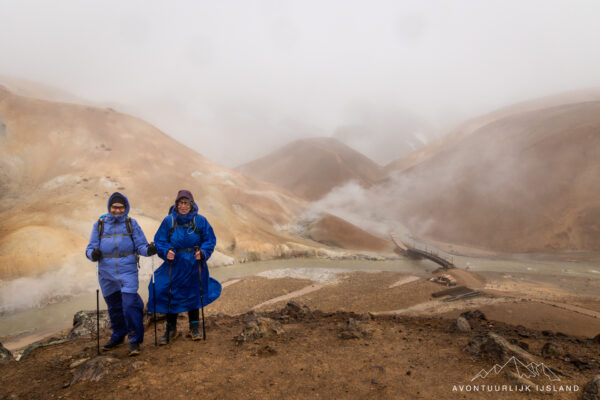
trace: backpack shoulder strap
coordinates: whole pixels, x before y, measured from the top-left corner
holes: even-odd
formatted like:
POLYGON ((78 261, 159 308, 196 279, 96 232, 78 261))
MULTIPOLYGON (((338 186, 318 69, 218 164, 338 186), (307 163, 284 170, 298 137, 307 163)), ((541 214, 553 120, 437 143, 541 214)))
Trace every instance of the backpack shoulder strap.
POLYGON ((97 223, 97 226, 99 238, 100 240, 102 236, 104 231, 104 218, 105 218, 107 214, 103 214, 105 215, 100 216, 97 223))
POLYGON ((176 226, 176 222, 175 219, 172 214, 169 214, 171 221, 171 225, 169 233, 169 241, 170 241, 173 234, 176 226))
POLYGON ((134 252, 136 256, 136 263, 139 270, 140 268, 139 259, 139 255, 136 248, 135 242, 133 236, 132 221, 131 219, 128 215, 126 218, 126 228, 131 239, 133 246, 134 252))
POLYGON ((198 227, 197 226, 196 220, 199 216, 197 213, 193 220, 193 224, 194 232, 201 235, 201 233, 198 227))
POLYGON ((132 238, 133 240, 133 236, 132 225, 131 219, 128 215, 126 218, 126 228, 128 233, 132 238))

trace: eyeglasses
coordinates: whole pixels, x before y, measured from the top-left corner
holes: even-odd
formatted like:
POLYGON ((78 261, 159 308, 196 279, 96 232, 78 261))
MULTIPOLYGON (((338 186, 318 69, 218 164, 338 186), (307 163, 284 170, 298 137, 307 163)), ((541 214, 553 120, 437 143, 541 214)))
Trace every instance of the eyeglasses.
POLYGON ((119 210, 123 210, 127 207, 123 206, 119 206, 111 205, 111 209, 119 210))
POLYGON ((191 204, 191 202, 186 200, 181 200, 177 202, 177 205, 185 205, 190 206, 191 204))

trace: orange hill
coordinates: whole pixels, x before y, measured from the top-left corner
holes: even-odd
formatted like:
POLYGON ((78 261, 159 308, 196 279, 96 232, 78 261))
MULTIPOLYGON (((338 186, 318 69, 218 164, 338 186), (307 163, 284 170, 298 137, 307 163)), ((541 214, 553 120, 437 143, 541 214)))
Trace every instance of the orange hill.
POLYGON ((386 177, 382 168, 368 158, 333 138, 310 138, 296 141, 285 146, 264 157, 243 165, 237 168, 241 172, 253 178, 278 185, 307 200, 318 200, 326 194, 333 188, 355 179, 362 187, 369 187, 386 177))
POLYGON ((395 246, 390 241, 371 234, 356 226, 336 216, 326 214, 326 215, 310 223, 307 229, 307 236, 313 240, 330 246, 351 249, 363 250, 377 252, 391 252, 395 246))
POLYGON ((237 172, 215 165, 193 150, 177 142, 146 122, 111 110, 28 98, 16 95, 0 85, 0 279, 12 278, 55 269, 66 264, 87 264, 83 254, 93 221, 106 211, 106 199, 111 192, 120 191, 128 195, 132 205, 132 216, 138 219, 150 241, 173 200, 177 190, 185 187, 194 193, 201 212, 213 225, 218 237, 217 251, 241 259, 251 257, 268 258, 284 254, 295 246, 318 245, 279 228, 292 223, 305 206, 303 201, 269 184, 254 181, 237 172))
POLYGON ((412 159, 401 168, 399 178, 404 182, 402 207, 395 210, 393 217, 406 223, 411 231, 428 239, 507 252, 582 250, 600 251, 600 208, 597 203, 600 192, 600 101, 588 101, 545 107, 513 108, 512 112, 504 111, 495 118, 487 115, 484 122, 462 135, 454 135, 446 146, 432 144, 420 152, 421 160, 412 159))

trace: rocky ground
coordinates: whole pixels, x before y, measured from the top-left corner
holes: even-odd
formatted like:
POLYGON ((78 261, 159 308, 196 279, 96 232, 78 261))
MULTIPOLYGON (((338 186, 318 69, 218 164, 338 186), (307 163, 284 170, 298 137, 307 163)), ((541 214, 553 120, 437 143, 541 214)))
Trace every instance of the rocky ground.
MULTIPOLYGON (((168 346, 154 347, 154 326, 149 322, 141 355, 127 358, 127 345, 97 357, 95 341, 89 338, 96 321, 83 314, 79 316, 82 322, 72 331, 33 345, 17 362, 10 357, 0 358, 0 399, 67 398, 71 399, 164 398, 232 398, 239 399, 288 398, 349 398, 429 399, 436 398, 533 398, 598 399, 600 360, 600 300, 592 295, 561 291, 546 282, 546 291, 532 291, 533 282, 486 277, 461 270, 438 273, 434 276, 452 281, 456 286, 444 286, 422 277, 393 272, 368 273, 364 272, 345 273, 323 283, 288 278, 270 279, 255 277, 226 282, 222 297, 207 309, 207 341, 194 342, 186 336, 187 322, 183 316, 179 324, 183 334, 168 346)), ((110 331, 103 329, 101 340, 105 341, 110 331)), ((159 336, 164 323, 159 322, 159 336)))

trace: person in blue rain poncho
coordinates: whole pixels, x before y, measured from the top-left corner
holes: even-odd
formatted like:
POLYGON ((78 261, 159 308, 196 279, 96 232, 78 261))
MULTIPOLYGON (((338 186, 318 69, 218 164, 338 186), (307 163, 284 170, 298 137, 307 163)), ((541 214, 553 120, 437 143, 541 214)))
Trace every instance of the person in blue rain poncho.
POLYGON ((153 243, 149 245, 143 232, 135 219, 129 217, 130 206, 127 198, 123 194, 116 192, 109 197, 108 204, 109 213, 102 216, 94 224, 89 243, 86 249, 87 258, 98 263, 98 277, 103 296, 106 302, 112 330, 112 334, 108 342, 103 346, 103 350, 110 350, 123 343, 127 334, 129 339, 129 356, 140 354, 140 345, 143 341, 144 334, 143 317, 143 302, 138 293, 138 255, 149 256, 156 254, 156 248, 153 243))
POLYGON ((175 205, 171 207, 169 215, 163 220, 153 240, 156 244, 158 256, 166 261, 155 271, 155 289, 150 282, 149 291, 148 310, 153 310, 156 301, 156 312, 168 314, 165 332, 159 341, 160 345, 169 343, 178 336, 177 327, 177 315, 181 312, 188 312, 190 335, 193 341, 203 338, 199 328, 199 309, 202 305, 206 306, 218 298, 221 293, 221 286, 219 282, 210 277, 206 262, 212 254, 216 243, 216 238, 212 228, 206 218, 198 213, 198 208, 191 193, 186 190, 180 190, 177 195, 175 205), (201 295, 203 300, 201 304, 201 295))

